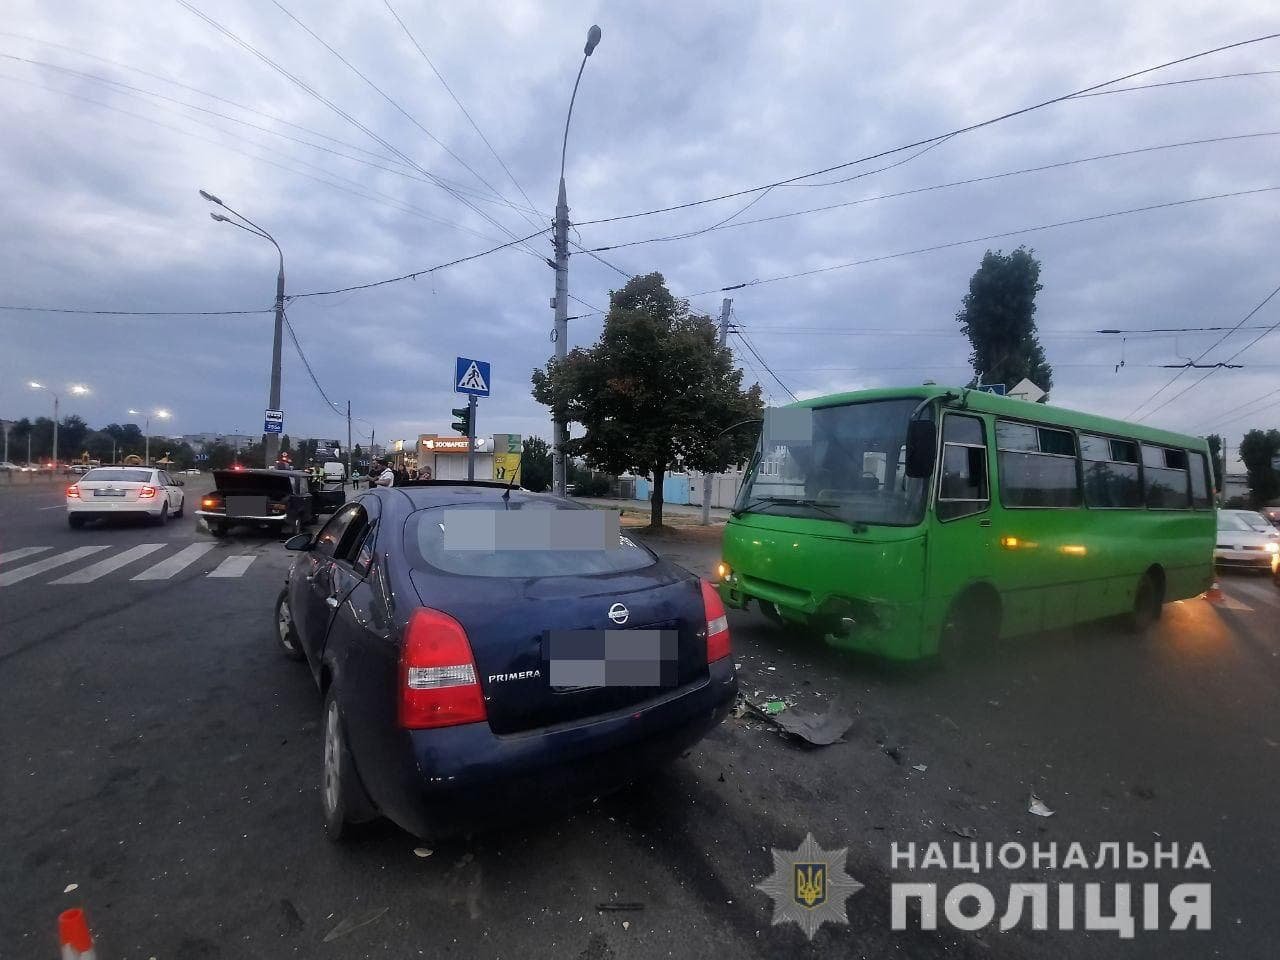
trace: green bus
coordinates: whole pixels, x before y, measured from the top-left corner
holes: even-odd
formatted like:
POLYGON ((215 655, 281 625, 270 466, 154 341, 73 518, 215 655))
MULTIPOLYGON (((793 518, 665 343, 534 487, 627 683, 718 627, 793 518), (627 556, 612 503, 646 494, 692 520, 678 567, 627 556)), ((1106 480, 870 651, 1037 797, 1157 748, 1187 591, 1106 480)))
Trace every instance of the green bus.
POLYGON ((1206 440, 972 389, 928 386, 833 394, 766 411, 761 435, 725 531, 717 582, 725 604, 742 609, 753 601, 773 621, 807 627, 840 645, 899 660, 929 656, 946 646, 1012 636, 1123 614, 1140 630, 1159 618, 1163 603, 1199 595, 1212 584, 1216 520, 1209 452, 1206 440))

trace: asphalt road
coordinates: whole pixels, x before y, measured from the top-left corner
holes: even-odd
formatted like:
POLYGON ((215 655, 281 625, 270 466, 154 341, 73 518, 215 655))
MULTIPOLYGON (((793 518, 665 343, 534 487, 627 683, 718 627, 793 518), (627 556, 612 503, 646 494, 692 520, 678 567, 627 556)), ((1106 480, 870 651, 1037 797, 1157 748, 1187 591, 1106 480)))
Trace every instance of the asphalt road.
MULTIPOLYGON (((5 802, 0 828, 0 957, 55 957, 55 916, 70 905, 86 907, 102 958, 359 957, 857 957, 1271 957, 1280 934, 1273 893, 1280 878, 1280 840, 1270 812, 1280 791, 1280 591, 1262 578, 1224 577, 1228 603, 1212 607, 1201 599, 1170 605, 1159 628, 1141 640, 1098 625, 1005 643, 962 664, 892 667, 784 636, 753 614, 730 616, 743 691, 752 697, 791 696, 800 709, 824 710, 838 696, 855 719, 843 743, 809 750, 749 714, 728 722, 665 774, 562 819, 499 829, 416 854, 422 843, 387 825, 373 825, 353 844, 334 847, 321 832, 319 699, 304 668, 280 658, 271 642, 271 606, 290 559, 274 538, 213 540, 188 516, 163 527, 67 528, 57 489, 0 490, 0 794, 5 802), (1032 931, 1027 921, 1010 931, 890 930, 889 883, 939 879, 944 886, 989 879, 1003 909, 1009 882, 1209 880, 1213 885, 1213 930, 1187 933, 1032 931), (992 876, 892 866, 889 843, 957 842, 957 831, 980 842, 1069 842, 1204 843, 1212 870, 1124 872, 1019 870, 992 876), (849 926, 825 924, 810 944, 794 925, 771 926, 771 900, 754 886, 773 871, 770 847, 794 849, 809 831, 825 849, 848 848, 847 872, 866 886, 848 900, 849 926), (14 575, 92 545, 106 548, 19 578, 14 575), (1044 819, 1026 811, 1032 791, 1056 812, 1044 819), (325 937, 348 920, 367 922, 327 943, 325 937), (599 911, 601 903, 642 904, 637 911, 599 911), (137 547, 136 559, 112 569, 113 559, 137 547)), ((662 540, 655 546, 701 573, 714 559, 714 545, 662 540)))

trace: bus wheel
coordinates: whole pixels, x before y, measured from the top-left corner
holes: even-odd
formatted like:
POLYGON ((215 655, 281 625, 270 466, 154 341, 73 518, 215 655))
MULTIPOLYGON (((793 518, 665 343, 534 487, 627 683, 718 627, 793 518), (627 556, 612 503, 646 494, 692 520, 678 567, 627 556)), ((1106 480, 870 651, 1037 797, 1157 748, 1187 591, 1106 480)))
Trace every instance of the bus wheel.
POLYGON ((976 649, 990 645, 998 638, 1001 624, 1001 614, 999 597, 992 588, 979 586, 967 590, 952 602, 943 626, 939 651, 943 656, 965 649, 976 649))
POLYGON ((1148 570, 1139 582, 1135 593, 1133 609, 1128 618, 1129 629, 1136 633, 1144 633, 1160 619, 1163 611, 1163 581, 1156 570, 1148 570))

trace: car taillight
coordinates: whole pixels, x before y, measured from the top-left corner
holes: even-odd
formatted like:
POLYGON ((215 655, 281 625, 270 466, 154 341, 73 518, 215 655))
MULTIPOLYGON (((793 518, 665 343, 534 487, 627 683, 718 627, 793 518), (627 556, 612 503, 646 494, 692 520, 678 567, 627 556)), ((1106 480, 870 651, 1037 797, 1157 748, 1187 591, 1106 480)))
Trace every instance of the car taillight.
POLYGON ((399 719, 401 727, 409 729, 434 728, 486 721, 487 714, 470 644, 463 627, 448 614, 429 608, 420 608, 413 613, 405 630, 400 662, 399 719))
POLYGON ((80 492, 77 484, 71 484, 66 491, 66 497, 72 499, 80 499, 80 492))
POLYGON ((145 485, 140 489, 139 496, 140 499, 145 499, 154 498, 157 492, 155 487, 149 485, 145 485))
POLYGON ((204 497, 201 502, 202 507, 211 509, 219 506, 219 501, 213 497, 204 497))
POLYGON ((731 651, 730 634, 724 605, 716 589, 709 582, 702 580, 701 586, 707 624, 707 663, 713 663, 728 656, 731 651))

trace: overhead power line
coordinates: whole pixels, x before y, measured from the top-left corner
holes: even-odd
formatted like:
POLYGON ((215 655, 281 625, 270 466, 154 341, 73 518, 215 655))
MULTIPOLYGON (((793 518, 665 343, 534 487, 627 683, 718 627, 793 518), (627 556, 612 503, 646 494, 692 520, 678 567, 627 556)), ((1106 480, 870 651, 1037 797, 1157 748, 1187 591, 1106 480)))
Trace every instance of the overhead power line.
POLYGON ((549 227, 536 232, 470 255, 408 273, 380 280, 333 289, 289 295, 285 298, 290 301, 306 298, 333 295, 378 287, 431 274, 453 266, 479 259, 490 254, 522 244, 548 231, 549 227))
MULTIPOLYGON (((795 401, 799 399, 785 382, 781 380, 778 376, 769 366, 748 338, 742 328, 741 324, 735 324, 732 328, 732 332, 737 336, 768 374, 795 401)), ((732 306, 730 306, 730 318, 737 318, 732 306)))
POLYGON ((691 294, 694 297, 720 293, 815 275, 926 253, 1064 227, 1215 200, 1247 196, 1280 190, 1280 186, 1268 186, 1160 203, 1065 220, 918 248, 765 278, 759 278, 691 294))
POLYGON ((892 199, 976 184, 1106 160, 1186 147, 1280 136, 1280 130, 1204 138, 1119 151, 1028 167, 1015 170, 918 187, 739 221, 716 224, 697 230, 664 236, 646 238, 591 248, 597 253, 647 244, 673 242, 709 233, 767 223, 892 199))
MULTIPOLYGON (((1240 322, 1226 332, 1194 359, 1196 363, 1203 361, 1207 355, 1223 343, 1254 316, 1272 299, 1280 292, 1279 285, 1243 317, 1240 322)), ((1202 378, 1136 419, 1140 422, 1177 399, 1210 377, 1216 371, 1211 369, 1202 378)), ((1177 381, 1185 371, 1184 369, 1159 388, 1128 415, 1131 418, 1177 381)), ((1227 362, 1234 360, 1241 353, 1258 342, 1280 324, 1278 321, 1244 347, 1228 358, 1227 362)))
POLYGON ((1110 90, 1093 92, 1078 95, 1077 99, 1126 93, 1158 88, 1221 80, 1280 74, 1280 70, 1263 70, 1259 71, 1238 72, 1170 81, 1149 84, 1138 85, 1110 90))
POLYGON ((1280 33, 1272 33, 1222 45, 1145 68, 1020 108, 940 134, 794 176, 715 196, 637 212, 581 222, 581 226, 615 222, 695 207, 794 183, 904 151, 913 149, 967 133, 1099 90, 1134 78, 1230 50, 1279 38, 1280 33))
POLYGON ((22 312, 82 315, 139 316, 218 316, 260 314, 273 312, 273 307, 243 310, 197 311, 149 311, 61 308, 20 305, 0 305, 0 310, 22 312))

